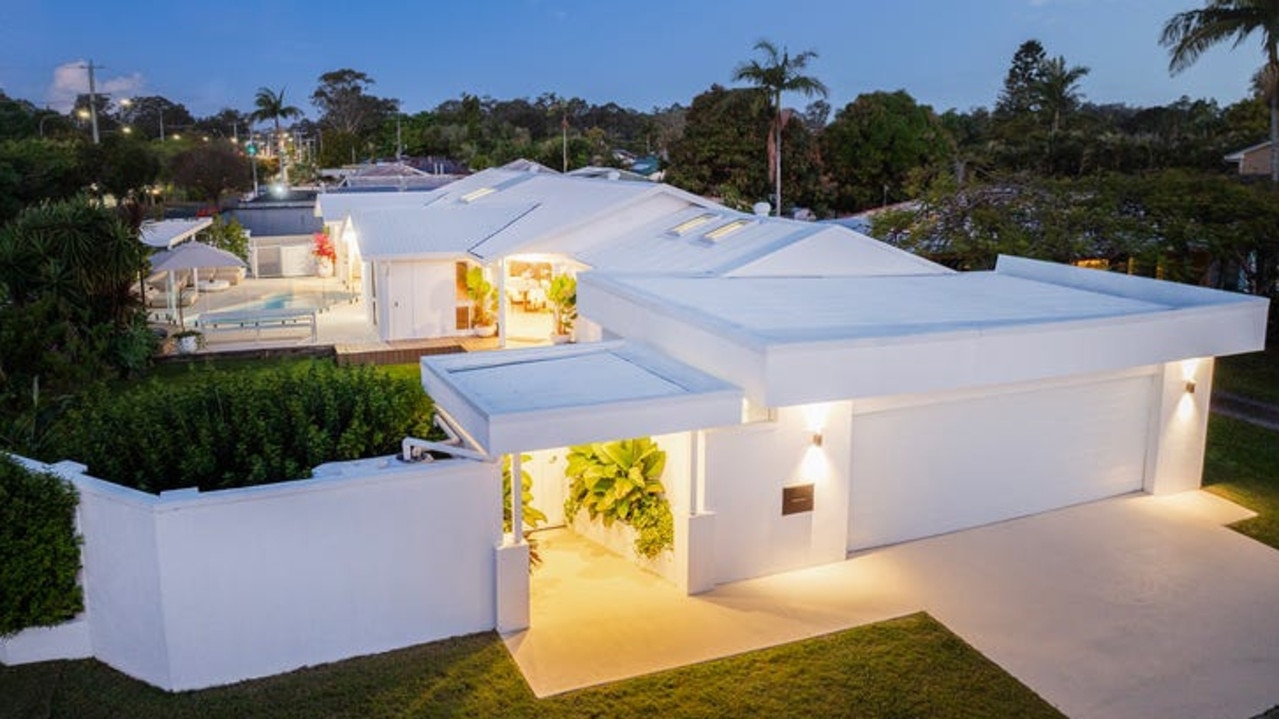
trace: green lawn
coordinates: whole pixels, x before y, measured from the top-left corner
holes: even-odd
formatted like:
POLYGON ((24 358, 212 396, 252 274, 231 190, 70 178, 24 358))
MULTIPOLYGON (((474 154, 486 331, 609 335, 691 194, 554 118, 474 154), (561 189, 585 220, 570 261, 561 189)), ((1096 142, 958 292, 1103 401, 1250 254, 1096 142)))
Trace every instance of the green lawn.
POLYGON ((1060 713, 927 615, 919 614, 818 638, 539 700, 533 697, 499 639, 493 633, 477 634, 221 688, 170 695, 130 679, 95 661, 63 661, 0 669, 0 717, 148 718, 221 717, 741 717, 1062 717, 1060 713))
POLYGON ((1257 512, 1259 516, 1234 524, 1233 528, 1273 547, 1279 548, 1279 433, 1243 421, 1217 415, 1210 417, 1204 473, 1204 484, 1208 490, 1257 512))
POLYGON ((1214 388, 1227 392, 1246 396, 1258 400, 1279 404, 1279 346, 1273 346, 1265 351, 1226 357, 1217 360, 1214 371, 1214 388))

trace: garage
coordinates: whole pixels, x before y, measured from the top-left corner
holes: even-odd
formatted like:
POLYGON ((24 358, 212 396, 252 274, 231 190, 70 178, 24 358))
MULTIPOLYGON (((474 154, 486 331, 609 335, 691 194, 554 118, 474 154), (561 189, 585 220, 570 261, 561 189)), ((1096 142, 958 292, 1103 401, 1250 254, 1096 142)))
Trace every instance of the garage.
POLYGON ((852 429, 848 550, 876 547, 1000 521, 1142 489, 1152 400, 1156 385, 1153 367, 1124 373, 1004 386, 991 389, 854 402, 852 429))

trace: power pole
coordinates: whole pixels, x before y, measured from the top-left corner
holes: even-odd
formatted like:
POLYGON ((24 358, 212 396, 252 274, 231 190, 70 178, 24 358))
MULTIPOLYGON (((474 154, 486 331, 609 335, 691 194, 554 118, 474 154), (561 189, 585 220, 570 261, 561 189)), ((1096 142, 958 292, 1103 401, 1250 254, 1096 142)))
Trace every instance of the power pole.
MULTIPOLYGON (((99 131, 96 98, 95 67, 91 58, 87 66, 88 73, 89 89, 90 111, 92 134, 92 140, 95 145, 99 144, 99 131)), ((99 69, 103 66, 95 66, 99 69)))

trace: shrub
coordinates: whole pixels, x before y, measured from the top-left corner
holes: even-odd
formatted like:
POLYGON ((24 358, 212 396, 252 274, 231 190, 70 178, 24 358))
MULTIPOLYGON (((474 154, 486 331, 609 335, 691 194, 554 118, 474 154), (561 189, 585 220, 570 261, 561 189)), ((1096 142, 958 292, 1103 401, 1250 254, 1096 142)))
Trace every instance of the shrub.
POLYGON ((55 625, 75 617, 83 608, 83 594, 76 580, 80 565, 79 539, 75 531, 75 512, 79 498, 73 486, 52 474, 30 471, 6 454, 0 454, 0 638, 30 627, 55 625))
POLYGON ((61 425, 60 437, 64 455, 86 464, 91 475, 149 492, 194 486, 204 491, 277 482, 308 477, 316 464, 395 453, 404 435, 426 436, 430 429, 432 405, 417 383, 405 378, 393 378, 370 366, 338 366, 324 360, 264 371, 217 371, 197 374, 189 381, 164 383, 156 378, 117 395, 98 393, 61 425))

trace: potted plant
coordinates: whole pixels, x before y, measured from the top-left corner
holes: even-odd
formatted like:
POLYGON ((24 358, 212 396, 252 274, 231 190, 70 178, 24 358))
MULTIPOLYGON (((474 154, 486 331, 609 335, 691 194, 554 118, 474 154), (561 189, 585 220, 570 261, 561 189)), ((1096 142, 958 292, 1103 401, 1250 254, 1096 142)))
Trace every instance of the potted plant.
POLYGON ((199 349, 205 347, 205 341, 203 335, 200 331, 191 329, 185 329, 171 335, 175 343, 178 354, 186 355, 195 353, 199 349))
POLYGON ((332 276, 336 260, 336 249, 329 235, 326 231, 314 233, 312 254, 316 262, 316 272, 317 276, 326 278, 332 276))
POLYGON ((564 274, 554 277, 547 292, 547 300, 553 306, 554 329, 551 339, 554 344, 562 344, 572 341, 572 333, 577 316, 576 301, 576 278, 570 275, 564 274))
POLYGON ((495 307, 494 309, 496 290, 484 276, 482 267, 474 266, 468 269, 466 276, 466 289, 468 297, 472 303, 472 326, 476 335, 483 337, 492 337, 496 332, 495 307))

